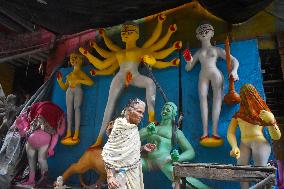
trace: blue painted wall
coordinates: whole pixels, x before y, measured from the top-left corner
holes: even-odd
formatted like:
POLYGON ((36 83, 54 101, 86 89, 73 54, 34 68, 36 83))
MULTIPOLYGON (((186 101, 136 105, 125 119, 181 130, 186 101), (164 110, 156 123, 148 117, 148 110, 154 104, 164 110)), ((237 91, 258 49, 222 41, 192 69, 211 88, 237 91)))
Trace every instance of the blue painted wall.
MULTIPOLYGON (((113 76, 98 76, 93 78, 95 85, 91 87, 83 87, 84 93, 84 101, 82 105, 82 110, 81 131, 80 136, 81 142, 76 146, 72 147, 63 145, 59 143, 56 147, 54 157, 49 158, 49 173, 54 178, 63 173, 71 163, 76 162, 87 148, 95 142, 100 128, 108 95, 109 86, 113 76)), ((226 139, 224 146, 216 148, 206 148, 199 145, 199 138, 202 133, 202 128, 197 87, 200 68, 199 62, 189 73, 184 70, 185 62, 182 62, 181 69, 183 111, 185 115, 183 122, 183 131, 193 146, 196 152, 196 157, 192 162, 200 162, 229 163, 234 164, 235 160, 229 157, 230 148, 226 139)), ((239 74, 240 80, 235 85, 237 93, 243 84, 250 83, 256 87, 262 96, 264 96, 260 66, 260 62, 256 40, 236 42, 231 44, 231 53, 240 61, 239 74)), ((173 68, 175 67, 162 70, 154 70, 154 75, 167 95, 170 100, 178 104, 179 88, 178 80, 179 76, 178 68, 173 68)), ((164 189, 171 188, 171 183, 159 172, 153 172, 144 174, 145 189, 150 189, 154 188, 158 189, 162 188, 164 189)), ((223 104, 219 124, 219 133, 225 140, 228 125, 231 118, 239 106, 229 107, 223 104)), ((115 116, 119 114, 129 98, 139 97, 145 100, 145 89, 140 89, 129 87, 124 92, 115 111, 115 116)), ((57 83, 53 90, 53 101, 66 111, 65 98, 65 92, 59 88, 57 83)), ((232 188, 232 182, 227 182, 205 181, 214 188, 232 188)), ((227 79, 226 62, 220 59, 217 64, 224 74, 225 79, 224 92, 226 94, 228 86, 227 79)), ((159 112, 164 102, 158 90, 157 92, 156 109, 156 120, 160 120, 159 112)), ((97 177, 95 173, 90 173, 86 176, 86 180, 93 182, 97 177)), ((61 68, 64 77, 73 69, 71 68, 61 68)), ((78 183, 77 176, 72 176, 69 183, 78 183)), ((143 122, 140 127, 146 126, 148 116, 146 112, 143 122)), ((87 74, 92 66, 87 65, 83 68, 87 74)), ((141 72, 147 75, 147 71, 142 67, 141 72)), ((210 102, 212 99, 212 90, 208 97, 210 102)), ((237 188, 239 184, 235 184, 233 188, 237 188)), ((208 126, 211 128, 211 121, 208 126)), ((171 56, 177 56, 176 53, 171 56)), ((211 114, 208 119, 211 120, 211 114)))
MULTIPOLYGON (((54 157, 49 158, 48 162, 49 164, 49 174, 55 178, 66 170, 70 164, 76 162, 88 147, 94 143, 98 135, 100 129, 104 111, 108 96, 109 87, 113 76, 100 76, 94 77, 90 76, 95 83, 94 86, 89 87, 87 86, 83 86, 84 94, 84 100, 81 109, 81 113, 80 142, 77 146, 65 146, 59 143, 56 147, 54 157)), ((157 80, 167 95, 170 101, 178 103, 178 67, 173 67, 162 70, 152 70, 157 80)), ((145 89, 139 89, 129 86, 131 87, 125 89, 114 112, 115 116, 118 116, 129 99, 137 97, 145 100, 145 89)), ((53 92, 52 101, 57 104, 66 112, 65 93, 59 86, 55 80, 56 83, 53 92)), ((159 113, 163 103, 162 96, 157 89, 156 102, 156 107, 157 117, 159 120, 159 113)), ((62 68, 61 70, 64 80, 66 75, 72 71, 72 68, 62 68)), ((143 120, 139 127, 141 128, 147 125, 148 115, 146 112, 143 120)), ((165 182, 166 178, 165 179, 161 173, 160 177, 155 178, 155 181, 165 182)), ((71 183, 78 183, 78 178, 73 176, 69 179, 71 183)), ((145 67, 141 66, 140 71, 146 76, 148 73, 145 67)), ((84 71, 89 74, 89 69, 94 68, 88 65, 83 67, 84 71)), ((92 182, 98 177, 90 175, 86 177, 92 182)), ((172 57, 177 56, 177 54, 173 54, 172 57)), ((152 176, 147 175, 150 180, 152 176)), ((146 185, 146 188, 151 187, 146 185)))

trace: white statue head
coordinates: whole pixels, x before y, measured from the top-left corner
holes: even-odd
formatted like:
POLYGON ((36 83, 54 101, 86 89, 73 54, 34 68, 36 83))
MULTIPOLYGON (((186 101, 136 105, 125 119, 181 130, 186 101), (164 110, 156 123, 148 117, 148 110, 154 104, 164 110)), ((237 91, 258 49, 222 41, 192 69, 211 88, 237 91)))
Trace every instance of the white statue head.
POLYGON ((197 28, 196 31, 196 35, 197 39, 201 41, 204 40, 210 40, 214 35, 214 29, 212 25, 208 23, 202 23, 204 24, 200 24, 197 28))

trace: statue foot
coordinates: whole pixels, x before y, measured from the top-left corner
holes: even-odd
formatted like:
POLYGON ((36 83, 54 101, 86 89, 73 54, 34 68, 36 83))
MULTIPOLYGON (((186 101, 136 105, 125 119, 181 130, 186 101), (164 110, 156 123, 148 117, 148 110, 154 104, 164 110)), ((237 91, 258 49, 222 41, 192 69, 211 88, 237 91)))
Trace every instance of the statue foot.
POLYGON ((100 135, 99 135, 95 143, 96 144, 92 144, 94 145, 90 146, 88 150, 96 149, 97 148, 101 148, 102 147, 102 143, 103 137, 100 135))
POLYGON ((79 138, 69 137, 70 138, 63 139, 61 140, 61 144, 66 145, 75 145, 79 143, 80 142, 79 138))
POLYGON ((216 135, 212 135, 212 138, 217 140, 221 140, 219 139, 223 140, 222 139, 220 136, 216 135))
POLYGON ((209 147, 217 147, 223 145, 224 142, 222 138, 218 136, 214 135, 211 137, 209 137, 208 135, 200 138, 200 143, 202 146, 209 147))
POLYGON ((22 182, 21 185, 34 186, 35 184, 35 180, 29 180, 22 182))
POLYGON ((45 172, 41 177, 37 183, 35 185, 36 188, 49 188, 50 183, 49 185, 48 183, 48 179, 47 172, 45 172))
POLYGON ((209 138, 209 135, 205 135, 200 137, 200 141, 201 141, 205 139, 209 138))

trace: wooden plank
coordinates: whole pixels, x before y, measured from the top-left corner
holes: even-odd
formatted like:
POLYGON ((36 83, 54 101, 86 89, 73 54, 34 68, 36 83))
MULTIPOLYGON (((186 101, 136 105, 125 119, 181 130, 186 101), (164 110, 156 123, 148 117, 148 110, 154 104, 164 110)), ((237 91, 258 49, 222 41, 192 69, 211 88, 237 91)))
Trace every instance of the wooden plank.
POLYGON ((189 177, 191 176, 197 178, 215 179, 216 180, 226 180, 235 181, 258 182, 264 179, 270 175, 275 175, 276 171, 276 167, 262 167, 240 166, 227 165, 217 164, 205 164, 201 163, 193 164, 185 164, 175 163, 174 166, 174 175, 177 177, 189 177))

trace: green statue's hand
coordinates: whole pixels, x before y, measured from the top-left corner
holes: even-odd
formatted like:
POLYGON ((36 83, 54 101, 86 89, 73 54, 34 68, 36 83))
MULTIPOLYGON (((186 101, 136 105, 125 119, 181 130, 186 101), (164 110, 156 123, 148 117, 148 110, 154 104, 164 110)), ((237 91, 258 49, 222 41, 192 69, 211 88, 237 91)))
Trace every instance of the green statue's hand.
POLYGON ((157 133, 156 128, 156 126, 154 122, 150 123, 147 127, 147 129, 148 133, 152 135, 153 134, 157 133))
POLYGON ((171 156, 172 162, 177 162, 179 159, 179 154, 178 150, 174 149, 176 150, 174 150, 171 152, 171 156))

